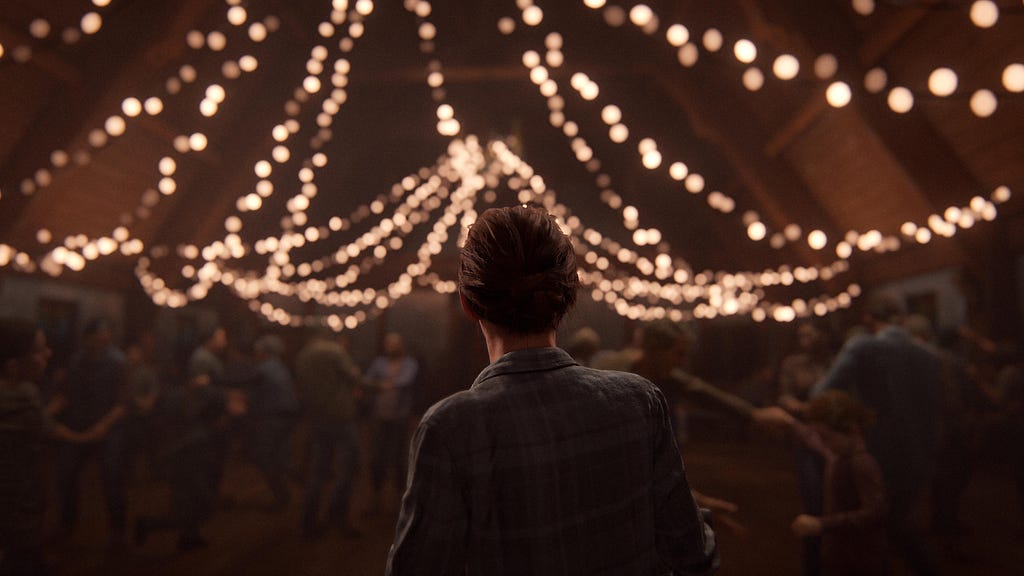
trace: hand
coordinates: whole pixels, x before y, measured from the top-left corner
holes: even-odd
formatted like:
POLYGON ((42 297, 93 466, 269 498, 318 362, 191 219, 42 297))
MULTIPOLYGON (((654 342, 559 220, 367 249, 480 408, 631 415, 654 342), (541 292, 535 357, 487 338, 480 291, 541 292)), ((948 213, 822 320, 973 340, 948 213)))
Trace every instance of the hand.
POLYGON ((717 512, 734 513, 738 512, 738 507, 735 503, 706 495, 695 490, 692 490, 695 502, 701 507, 717 512))
POLYGON ((228 390, 227 395, 226 410, 230 416, 241 416, 246 414, 248 409, 247 404, 247 399, 244 392, 236 390, 228 390))
POLYGON ((802 514, 795 518, 791 526, 793 533, 800 537, 813 536, 821 535, 823 528, 820 517, 802 514))
POLYGON ((748 533, 748 529, 741 523, 734 519, 731 515, 738 511, 738 507, 735 503, 706 495, 695 490, 691 490, 695 500, 699 507, 705 508, 714 512, 713 518, 715 524, 724 527, 732 532, 738 537, 742 538, 748 533))
POLYGON ((805 403, 790 395, 783 395, 778 400, 778 404, 789 413, 794 414, 802 413, 805 408, 805 403))
POLYGON ((76 439, 72 441, 86 443, 97 442, 103 439, 109 431, 110 427, 110 423, 105 420, 101 420, 83 432, 78 434, 76 439))
POLYGON ((775 406, 755 409, 752 414, 754 422, 761 425, 778 427, 789 426, 795 421, 794 417, 781 407, 775 406))

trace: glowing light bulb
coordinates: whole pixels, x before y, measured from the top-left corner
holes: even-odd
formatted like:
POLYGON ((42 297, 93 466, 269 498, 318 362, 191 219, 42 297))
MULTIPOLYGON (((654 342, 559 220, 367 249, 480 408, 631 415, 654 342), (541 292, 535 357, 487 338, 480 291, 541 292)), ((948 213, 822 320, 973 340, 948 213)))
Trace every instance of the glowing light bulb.
POLYGON ((813 230, 808 234, 807 239, 808 245, 815 250, 822 250, 827 244, 827 237, 825 233, 820 230, 813 230))
POLYGON ((849 85, 843 82, 833 82, 826 91, 826 99, 830 105, 836 108, 841 108, 849 104, 852 96, 849 85))
POLYGON ((970 102, 970 107, 973 114, 980 118, 986 118, 994 114, 998 106, 998 101, 994 93, 986 89, 977 90, 971 97, 970 102))
POLYGON ((734 54, 737 60, 743 63, 751 63, 757 58, 757 49, 753 42, 747 39, 741 39, 734 44, 734 54))
POLYGON ((954 93, 957 87, 958 81, 956 73, 951 68, 938 68, 929 75, 928 83, 929 91, 933 94, 940 97, 945 97, 954 93))
POLYGON ((784 54, 777 57, 773 63, 773 72, 780 80, 790 80, 794 78, 798 75, 800 67, 799 61, 795 56, 788 54, 784 54))
POLYGON ((887 100, 889 106, 894 112, 901 113, 909 112, 913 108, 914 98, 910 90, 904 87, 896 87, 890 90, 887 100))
POLYGON ((971 6, 969 14, 971 20, 974 25, 980 28, 989 28, 995 25, 999 18, 999 9, 995 2, 988 0, 976 0, 971 6))

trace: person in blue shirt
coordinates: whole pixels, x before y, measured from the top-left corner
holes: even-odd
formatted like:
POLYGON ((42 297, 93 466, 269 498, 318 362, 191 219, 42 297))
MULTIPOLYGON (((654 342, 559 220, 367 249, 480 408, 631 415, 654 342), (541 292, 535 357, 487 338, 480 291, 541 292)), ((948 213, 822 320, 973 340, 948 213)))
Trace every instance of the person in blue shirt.
POLYGON ((875 423, 866 430, 867 449, 880 465, 889 503, 887 518, 888 537, 892 547, 916 574, 924 575, 940 573, 937 560, 928 546, 925 530, 916 519, 915 511, 922 505, 935 468, 941 430, 944 395, 940 360, 932 350, 915 341, 901 324, 905 311, 903 299, 892 293, 879 293, 870 298, 864 310, 863 321, 870 333, 852 337, 842 348, 829 372, 812 391, 812 398, 828 390, 838 389, 848 391, 875 414, 875 423))

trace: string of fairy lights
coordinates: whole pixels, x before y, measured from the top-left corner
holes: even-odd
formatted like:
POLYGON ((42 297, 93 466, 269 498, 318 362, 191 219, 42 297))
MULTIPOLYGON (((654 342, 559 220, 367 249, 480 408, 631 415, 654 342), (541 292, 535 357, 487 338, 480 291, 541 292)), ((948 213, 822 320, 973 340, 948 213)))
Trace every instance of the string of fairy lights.
MULTIPOLYGON (((332 0, 329 16, 317 25, 318 42, 310 48, 304 76, 283 106, 283 117, 271 128, 272 145, 253 164, 254 185, 238 198, 224 222, 224 236, 206 245, 146 246, 131 230, 164 198, 178 191, 177 172, 210 145, 203 129, 171 138, 168 153, 157 162, 154 185, 142 191, 139 204, 102 237, 72 232, 54 247, 54 233, 43 227, 35 233, 42 252, 0 244, 0 267, 58 276, 114 254, 136 257, 136 274, 143 289, 157 305, 177 308, 205 299, 216 284, 223 285, 271 322, 294 326, 324 324, 335 330, 353 329, 421 286, 444 294, 457 291, 456 282, 433 271, 433 260, 450 244, 460 245, 483 205, 493 204, 506 189, 519 201, 542 203, 572 238, 581 262, 580 277, 591 297, 626 317, 643 320, 667 317, 678 321, 736 315, 782 322, 847 308, 862 291, 854 282, 838 293, 781 302, 769 300, 766 288, 831 280, 848 271, 856 251, 894 252, 910 241, 923 244, 998 217, 997 205, 1010 200, 1010 189, 1004 186, 891 231, 848 231, 837 242, 821 230, 790 222, 773 233, 754 210, 746 210, 692 168, 695 159, 663 157, 655 135, 637 135, 627 122, 629 112, 592 78, 566 64, 572 49, 557 30, 547 31, 542 45, 521 55, 525 73, 548 103, 549 123, 563 134, 577 161, 594 176, 595 196, 621 216, 622 231, 611 233, 587 226, 557 195, 540 174, 500 139, 484 143, 467 133, 447 95, 443 63, 433 53, 442 37, 428 0, 404 0, 403 6, 416 20, 420 51, 426 61, 424 81, 436 106, 436 131, 451 140, 444 154, 344 215, 317 212, 318 174, 329 168, 335 118, 344 110, 352 64, 348 56, 367 32, 375 8, 373 0, 332 0), (724 214, 738 213, 748 239, 778 248, 803 240, 815 251, 833 247, 836 259, 824 266, 782 265, 760 271, 696 271, 668 245, 659 229, 641 226, 642 212, 617 191, 582 126, 595 125, 572 116, 576 99, 600 103, 600 119, 612 144, 633 148, 644 169, 664 172, 686 194, 704 195, 709 208, 724 214), (288 194, 278 234, 248 239, 245 224, 275 194, 288 194), (395 277, 377 286, 366 285, 365 275, 392 258, 406 259, 415 255, 395 277), (295 250, 318 245, 322 255, 301 260, 295 250), (408 243, 416 230, 428 230, 421 244, 408 243), (293 174, 287 166, 296 154, 304 154, 293 174), (169 264, 178 271, 168 277, 156 272, 169 264), (301 119, 308 108, 316 109, 312 123, 301 119)), ((191 105, 179 99, 184 84, 203 83, 203 98, 195 105, 199 123, 212 121, 244 75, 258 72, 261 45, 282 25, 273 13, 258 19, 238 0, 226 0, 224 29, 190 31, 184 40, 192 51, 233 54, 222 62, 219 79, 208 80, 187 62, 163 82, 163 93, 123 98, 120 111, 86 134, 84 144, 70 150, 53 150, 46 165, 17 183, 22 195, 44 194, 60 170, 88 165, 92 156, 126 133, 135 117, 160 115, 166 106, 191 105), (231 53, 232 28, 243 29, 250 45, 231 53)), ((665 26, 654 9, 639 2, 628 9, 602 0, 582 0, 585 7, 600 12, 607 26, 617 28, 629 23, 651 37, 662 37, 685 69, 726 47, 726 37, 712 26, 698 34, 679 21, 665 26)), ((808 68, 825 87, 825 100, 835 109, 848 105, 854 94, 848 85, 834 79, 840 66, 834 55, 821 54, 808 64, 789 54, 778 54, 769 64, 776 80, 791 81, 808 68)), ((745 66, 740 83, 757 93, 766 83, 767 49, 741 37, 730 41, 736 61, 745 66)), ((899 85, 889 86, 889 72, 875 67, 863 77, 867 94, 884 94, 893 113, 904 113, 913 108, 913 93, 899 85)), ((546 26, 543 9, 532 0, 516 0, 517 18, 503 16, 496 24, 501 36, 546 26)), ((59 37, 68 46, 102 30, 102 11, 112 0, 92 0, 96 9, 81 16, 79 28, 67 27, 59 37)), ((929 77, 929 91, 943 98, 962 90, 951 67, 939 66, 929 77)), ((981 119, 997 112, 996 89, 979 87, 970 98, 971 110, 981 119)), ((970 19, 979 29, 993 26, 999 17, 998 5, 980 0, 970 7, 970 19)), ((1024 64, 1008 63, 1000 80, 1006 94, 1024 93, 1024 64)), ((0 58, 24 65, 33 59, 31 44, 0 45, 0 58)), ((29 36, 39 41, 52 36, 51 23, 38 18, 29 24, 29 36)), ((853 10, 867 18, 875 9, 873 0, 852 0, 853 10)))

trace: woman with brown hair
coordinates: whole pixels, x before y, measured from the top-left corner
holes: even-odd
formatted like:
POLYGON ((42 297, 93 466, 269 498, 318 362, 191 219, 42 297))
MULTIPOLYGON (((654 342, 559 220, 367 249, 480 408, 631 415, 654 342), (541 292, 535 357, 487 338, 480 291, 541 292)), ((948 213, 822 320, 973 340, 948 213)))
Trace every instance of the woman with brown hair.
POLYGON ((538 208, 519 206, 485 211, 470 229, 460 258, 459 283, 463 309, 481 328, 491 362, 468 389, 439 402, 426 413, 413 438, 408 483, 388 564, 387 574, 615 574, 619 575, 702 574, 714 572, 718 561, 714 535, 693 499, 674 438, 667 403, 655 386, 637 375, 584 368, 554 344, 557 325, 574 303, 579 283, 573 246, 554 218, 538 208))

